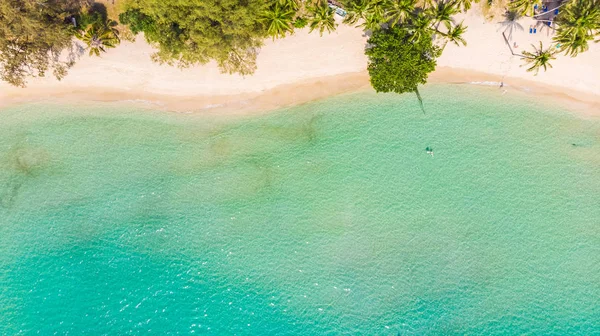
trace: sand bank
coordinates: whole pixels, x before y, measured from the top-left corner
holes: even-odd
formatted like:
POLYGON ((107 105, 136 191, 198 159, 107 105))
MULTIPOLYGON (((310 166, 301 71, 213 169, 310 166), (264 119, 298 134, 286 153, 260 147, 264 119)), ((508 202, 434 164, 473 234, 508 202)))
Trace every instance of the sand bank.
MULTIPOLYGON (((111 50, 100 58, 90 58, 84 55, 72 69, 67 77, 60 82, 52 78, 35 79, 30 81, 27 88, 15 88, 0 82, 0 106, 33 101, 76 102, 124 101, 145 106, 180 112, 246 113, 250 111, 263 111, 304 102, 346 92, 369 89, 364 50, 367 38, 359 28, 340 25, 334 33, 322 36, 303 30, 285 39, 265 42, 258 58, 258 70, 251 76, 221 74, 214 63, 183 69, 153 63, 150 59, 153 49, 140 37, 134 42, 123 42, 118 48, 111 50)), ((459 17, 469 28, 465 35, 468 45, 460 48, 449 44, 438 63, 439 67, 431 76, 431 83, 446 83, 503 82, 506 88, 562 100, 587 114, 600 116, 600 45, 592 43, 589 51, 574 58, 560 56, 553 62, 554 68, 535 76, 522 67, 523 61, 512 54, 503 39, 499 25, 484 21, 477 9, 459 17)), ((526 29, 513 33, 512 43, 517 43, 516 53, 541 40, 549 46, 551 37, 546 29, 534 35, 528 34, 529 20, 524 18, 520 24, 526 29)))

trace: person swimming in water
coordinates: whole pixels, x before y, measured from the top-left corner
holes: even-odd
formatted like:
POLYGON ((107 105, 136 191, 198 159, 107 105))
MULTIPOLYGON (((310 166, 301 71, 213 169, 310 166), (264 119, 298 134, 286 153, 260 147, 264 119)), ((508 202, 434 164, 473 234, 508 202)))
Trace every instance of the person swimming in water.
POLYGON ((433 157, 434 155, 433 148, 428 146, 426 149, 426 153, 431 155, 433 157))

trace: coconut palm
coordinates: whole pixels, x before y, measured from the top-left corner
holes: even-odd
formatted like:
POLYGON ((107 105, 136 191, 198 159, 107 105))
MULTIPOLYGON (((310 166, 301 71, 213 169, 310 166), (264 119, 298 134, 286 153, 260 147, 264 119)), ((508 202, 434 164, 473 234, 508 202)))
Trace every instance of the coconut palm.
POLYGON ((385 21, 385 14, 387 6, 387 0, 370 0, 366 13, 365 18, 365 22, 361 25, 368 29, 373 30, 382 28, 380 27, 385 21))
POLYGON ((552 68, 552 66, 549 62, 555 59, 555 48, 551 47, 544 50, 543 46, 540 40, 539 50, 535 45, 532 45, 534 52, 530 52, 526 51, 523 52, 524 58, 526 65, 530 66, 526 71, 534 71, 536 76, 539 72, 540 68, 543 68, 545 72, 548 67, 552 68))
POLYGON ((410 16, 415 12, 416 0, 391 0, 386 4, 385 13, 385 17, 386 19, 392 27, 397 24, 405 22, 409 16, 410 16))
POLYGON ((347 15, 344 19, 344 23, 349 24, 353 24, 357 23, 360 19, 365 20, 368 14, 370 5, 370 0, 356 0, 349 3, 348 4, 345 9, 347 11, 347 15))
POLYGON ((416 42, 425 36, 430 36, 432 29, 432 18, 424 13, 419 13, 419 14, 411 18, 408 23, 407 28, 411 35, 411 41, 416 42))
POLYGON ((371 0, 369 8, 369 14, 379 18, 381 18, 381 22, 383 23, 385 15, 385 13, 388 7, 388 0, 371 0))
POLYGON ((119 31, 117 28, 118 24, 115 20, 107 19, 103 22, 102 26, 103 24, 104 29, 109 30, 113 35, 116 40, 120 43, 119 31))
POLYGON ((460 23, 453 28, 450 28, 447 33, 444 33, 443 36, 447 39, 446 43, 451 42, 458 46, 462 45, 466 46, 467 44, 466 40, 461 36, 467 31, 467 27, 463 25, 463 22, 460 23))
POLYGON ((512 38, 513 31, 518 30, 523 31, 524 29, 522 25, 517 22, 523 17, 519 11, 509 9, 503 14, 504 18, 504 21, 500 22, 501 28, 504 28, 503 32, 505 33, 508 32, 507 40, 511 40, 512 38))
POLYGON ((535 15, 535 8, 542 5, 542 0, 513 0, 510 4, 510 9, 511 9, 518 12, 522 14, 522 15, 533 16, 535 15))
POLYGON ((275 5, 270 7, 267 11, 264 12, 260 19, 260 21, 264 23, 267 28, 267 34, 273 37, 273 39, 277 38, 281 38, 285 37, 286 33, 293 33, 293 23, 294 19, 295 11, 286 7, 281 7, 278 2, 275 5))
POLYGON ((560 51, 564 51, 566 55, 573 57, 577 56, 578 54, 589 50, 589 44, 588 42, 593 40, 593 36, 588 34, 582 35, 571 35, 564 32, 559 33, 554 37, 553 41, 560 47, 560 51))
POLYGON ((280 6, 280 7, 296 11, 298 10, 300 5, 299 0, 276 0, 276 2, 275 4, 280 6))
POLYGON ((110 48, 114 48, 118 45, 120 41, 117 34, 109 27, 102 24, 93 24, 88 27, 85 31, 81 31, 76 34, 77 39, 78 38, 88 46, 90 56, 97 55, 95 56, 100 56, 101 52, 106 52, 106 49, 110 48))
POLYGON ((479 3, 480 0, 456 0, 456 4, 458 8, 464 12, 466 12, 472 7, 472 3, 479 3))
POLYGON ((318 0, 314 5, 309 7, 309 22, 310 32, 318 28, 321 37, 326 29, 329 33, 330 32, 334 31, 337 25, 334 18, 334 12, 332 8, 330 8, 326 0, 318 0))
POLYGON ((595 36, 599 34, 600 30, 600 0, 575 0, 564 8, 562 12, 557 18, 556 22, 558 27, 554 41, 560 44, 561 50, 566 52, 567 55, 575 56, 579 53, 588 50, 589 47, 588 42, 593 40, 595 36))
POLYGON ((459 13, 459 10, 455 2, 446 1, 442 0, 434 1, 429 9, 429 14, 432 18, 435 30, 439 32, 439 28, 440 24, 444 24, 447 28, 449 30, 454 23, 454 20, 452 16, 459 13))

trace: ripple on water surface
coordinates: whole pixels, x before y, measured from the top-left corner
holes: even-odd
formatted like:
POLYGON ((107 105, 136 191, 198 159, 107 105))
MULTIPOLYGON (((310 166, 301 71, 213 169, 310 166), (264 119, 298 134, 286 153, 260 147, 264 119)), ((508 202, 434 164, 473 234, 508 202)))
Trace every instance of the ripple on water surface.
POLYGON ((497 89, 433 86, 424 91, 427 114, 423 115, 413 97, 369 94, 345 95, 257 117, 231 118, 170 115, 103 106, 84 110, 53 106, 29 105, 4 110, 0 130, 0 334, 189 334, 317 335, 326 334, 600 334, 600 129, 599 120, 581 120, 554 107, 539 106, 533 101, 497 95, 497 89))

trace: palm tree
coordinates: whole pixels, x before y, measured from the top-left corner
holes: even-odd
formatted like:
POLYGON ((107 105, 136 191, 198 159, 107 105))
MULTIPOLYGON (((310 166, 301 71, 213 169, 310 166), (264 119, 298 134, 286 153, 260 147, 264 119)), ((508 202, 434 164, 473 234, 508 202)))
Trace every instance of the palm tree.
POLYGON ((416 4, 416 0, 390 0, 386 5, 385 13, 385 17, 392 27, 397 24, 405 22, 409 16, 410 16, 414 13, 416 4))
POLYGON ((459 13, 458 9, 455 2, 447 2, 443 0, 439 0, 434 2, 429 10, 429 14, 433 20, 433 25, 435 25, 435 31, 439 32, 439 26, 443 23, 447 27, 448 31, 454 23, 454 20, 452 16, 459 13))
POLYGON ((371 0, 370 5, 368 11, 368 16, 371 16, 370 21, 374 22, 378 21, 380 25, 381 24, 384 23, 385 19, 385 14, 387 6, 387 0, 371 0))
POLYGON ((588 50, 588 41, 593 40, 595 36, 599 34, 600 30, 600 0, 575 0, 567 6, 557 18, 556 22, 558 27, 554 41, 560 45, 562 51, 565 51, 567 55, 575 56, 579 53, 588 50))
POLYGON ((544 71, 546 71, 548 67, 552 68, 552 64, 548 63, 556 58, 554 56, 556 52, 553 50, 556 48, 551 47, 545 50, 543 48, 542 42, 540 41, 539 49, 532 45, 534 52, 530 52, 526 51, 523 52, 524 58, 525 63, 530 66, 526 71, 535 71, 536 76, 539 72, 540 68, 544 67, 544 71))
POLYGON ((459 47, 462 43, 465 47, 467 44, 466 40, 461 36, 467 31, 467 27, 463 25, 463 22, 460 23, 453 28, 450 28, 447 33, 443 34, 443 36, 447 39, 446 43, 448 42, 452 42, 459 47))
POLYGON ((420 13, 411 19, 408 24, 408 30, 411 35, 411 41, 416 42, 425 36, 430 36, 432 29, 432 18, 424 13, 420 13))
POLYGON ((369 10, 370 4, 370 0, 356 0, 349 3, 345 9, 348 13, 344 19, 344 23, 349 24, 353 24, 357 23, 360 19, 366 20, 367 14, 369 10))
POLYGON ((375 30, 380 29, 382 24, 384 21, 383 17, 381 17, 375 14, 371 14, 366 17, 366 19, 362 25, 365 29, 371 30, 375 30))
POLYGON ((101 52, 106 52, 106 48, 114 48, 118 45, 120 41, 118 37, 115 33, 111 28, 104 25, 93 24, 84 31, 78 32, 76 36, 78 38, 88 46, 90 56, 97 55, 95 56, 100 56, 101 52))
POLYGON ((522 25, 517 22, 522 18, 521 13, 515 10, 507 10, 503 15, 505 20, 499 23, 504 29, 504 34, 508 31, 508 35, 507 39, 510 40, 512 39, 512 35, 514 30, 518 30, 523 31, 524 29, 522 25))
POLYGON ((513 0, 510 4, 510 9, 511 9, 520 13, 523 15, 534 16, 535 14, 535 10, 536 6, 541 6, 542 4, 542 0, 513 0))
POLYGON ((298 0, 276 0, 276 2, 275 4, 280 6, 280 7, 296 11, 298 10, 300 5, 298 0))
POLYGON ((293 26, 292 26, 295 13, 297 13, 293 9, 289 9, 285 7, 281 7, 278 2, 275 5, 270 7, 267 11, 263 13, 262 17, 260 19, 267 27, 267 34, 273 37, 273 39, 281 37, 281 38, 285 37, 286 33, 293 33, 293 26))
POLYGON ((382 24, 385 23, 385 14, 387 6, 388 0, 369 0, 367 5, 362 15, 364 20, 363 24, 359 25, 371 30, 380 29, 382 24))
POLYGON ((564 51, 566 55, 573 57, 577 56, 578 54, 589 50, 589 46, 588 42, 593 40, 593 36, 588 34, 582 35, 571 35, 563 31, 558 32, 553 40, 559 47, 561 52, 564 51))
POLYGON ((326 0, 318 0, 314 5, 309 7, 309 22, 310 32, 316 29, 318 29, 322 37, 324 31, 326 30, 330 32, 334 31, 337 25, 334 18, 334 12, 332 8, 330 8, 326 0))
POLYGON ((467 12, 471 7, 473 2, 475 3, 479 3, 480 0, 456 0, 456 4, 458 8, 464 12, 467 12))
POLYGON ((115 20, 107 19, 106 19, 103 24, 103 27, 107 30, 111 31, 115 39, 120 43, 119 31, 116 27, 118 26, 118 24, 115 20))

